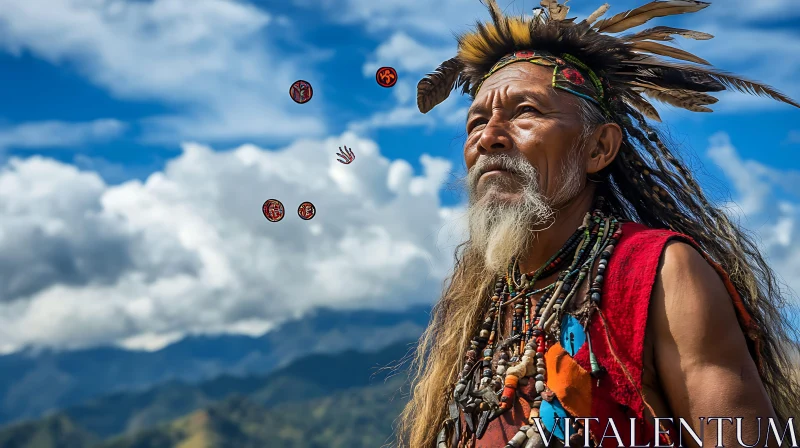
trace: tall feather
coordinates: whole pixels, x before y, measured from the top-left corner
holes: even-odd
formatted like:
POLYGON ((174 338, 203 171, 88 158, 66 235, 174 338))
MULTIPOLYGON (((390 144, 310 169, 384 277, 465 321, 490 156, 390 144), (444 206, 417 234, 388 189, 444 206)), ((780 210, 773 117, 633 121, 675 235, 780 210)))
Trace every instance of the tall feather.
MULTIPOLYGON (((692 96, 692 103, 699 105, 707 105, 716 104, 719 100, 718 98, 704 93, 691 90, 670 88, 657 85, 652 83, 640 82, 627 82, 626 84, 630 85, 645 92, 649 90, 657 91, 656 92, 678 98, 687 98, 688 96, 692 96)), ((657 95, 647 95, 657 99, 657 95)))
POLYGON ((711 68, 681 64, 675 64, 664 61, 660 61, 654 58, 649 58, 638 62, 637 64, 669 67, 682 70, 686 72, 692 72, 706 75, 713 80, 723 85, 728 88, 741 92, 755 95, 768 97, 794 106, 800 108, 800 104, 773 88, 767 85, 736 76, 728 73, 711 68))
POLYGON ((417 101, 418 109, 424 114, 430 111, 436 106, 448 98, 452 90, 466 81, 459 79, 463 68, 463 64, 456 58, 452 58, 442 63, 434 72, 429 74, 420 81, 417 86, 417 101))
MULTIPOLYGON (((541 0, 541 6, 548 9, 551 20, 565 20, 570 8, 564 4, 560 4, 558 0, 541 0)), ((563 3, 565 3, 569 0, 567 0, 563 3)))
POLYGON ((631 82, 626 84, 633 86, 649 97, 670 105, 692 111, 697 112, 713 112, 710 108, 704 107, 718 102, 718 98, 702 93, 688 90, 663 88, 654 84, 631 82))
POLYGON ((688 73, 672 67, 662 66, 645 66, 634 65, 632 66, 626 66, 626 71, 614 72, 615 76, 655 82, 659 85, 668 88, 672 88, 690 90, 701 92, 717 92, 726 90, 726 87, 722 84, 703 73, 688 73))
POLYGON ((653 106, 639 95, 639 94, 633 91, 628 91, 622 96, 623 100, 647 117, 658 122, 662 122, 660 116, 654 106, 653 106))
POLYGON ((587 25, 591 25, 598 19, 607 13, 610 8, 610 4, 606 3, 599 8, 584 20, 583 23, 586 23, 587 25))
POLYGON ((679 35, 683 37, 698 40, 708 40, 713 38, 714 36, 710 34, 696 31, 669 27, 665 26, 657 26, 659 27, 650 28, 629 36, 623 36, 622 39, 626 41, 656 40, 659 41, 670 41, 674 40, 673 35, 679 35))
POLYGON ((594 27, 598 32, 613 33, 617 33, 641 25, 654 18, 680 14, 696 12, 709 6, 709 3, 695 0, 670 0, 666 1, 655 1, 635 9, 618 14, 608 19, 603 20, 597 23, 594 27))
POLYGON ((701 58, 683 50, 665 45, 654 42, 643 41, 641 42, 636 42, 630 45, 633 49, 669 57, 693 62, 706 65, 711 65, 709 62, 701 58))
POLYGON ((701 98, 697 98, 694 93, 686 91, 661 91, 649 89, 645 89, 643 92, 647 96, 667 104, 680 108, 695 112, 714 112, 703 103, 705 100, 701 98))
POLYGON ((481 0, 486 2, 486 4, 493 22, 500 28, 504 28, 504 26, 507 22, 507 19, 498 5, 496 0, 481 0))

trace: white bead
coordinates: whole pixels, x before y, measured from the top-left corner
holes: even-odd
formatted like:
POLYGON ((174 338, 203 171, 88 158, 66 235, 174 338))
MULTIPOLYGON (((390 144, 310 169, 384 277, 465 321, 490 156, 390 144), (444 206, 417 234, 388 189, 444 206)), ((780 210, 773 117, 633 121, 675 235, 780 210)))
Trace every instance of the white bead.
POLYGON ((526 435, 528 435, 528 439, 523 448, 544 448, 545 446, 541 435, 537 432, 529 429, 526 435))
POLYGON ((519 431, 512 438, 507 444, 515 448, 522 448, 527 439, 527 436, 525 432, 519 431))
POLYGON ((545 385, 543 381, 537 381, 535 384, 535 386, 537 393, 540 393, 544 391, 545 387, 545 385))

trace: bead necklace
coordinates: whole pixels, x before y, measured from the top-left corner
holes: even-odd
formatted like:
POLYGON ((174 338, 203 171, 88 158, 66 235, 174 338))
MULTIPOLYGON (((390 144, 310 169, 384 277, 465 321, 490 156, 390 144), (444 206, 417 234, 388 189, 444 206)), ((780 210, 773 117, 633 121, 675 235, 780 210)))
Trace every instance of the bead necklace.
MULTIPOLYGON (((590 355, 591 375, 599 380, 605 371, 599 364, 591 348, 591 340, 586 329, 601 300, 601 292, 608 261, 621 234, 621 225, 615 217, 605 215, 602 211, 604 200, 598 197, 596 208, 584 218, 583 223, 555 255, 537 270, 526 274, 519 274, 517 259, 510 263, 506 273, 497 277, 494 292, 478 333, 471 341, 466 351, 463 368, 454 387, 448 417, 437 439, 437 448, 446 448, 448 437, 452 440, 451 447, 458 447, 460 442, 482 437, 490 421, 512 408, 517 397, 516 391, 521 381, 533 381, 537 395, 531 405, 530 423, 539 416, 538 411, 542 401, 551 401, 556 397, 546 384, 546 369, 544 354, 560 337, 560 324, 570 303, 580 290, 592 270, 597 272, 586 293, 586 302, 578 317, 586 332, 586 339, 590 355), (533 289, 537 281, 551 276, 559 272, 556 282, 541 288, 533 289), (512 313, 510 331, 502 340, 501 330, 508 310, 512 313), (460 428, 462 414, 467 428, 460 428), (537 302, 534 297, 539 294, 543 294, 537 302), (493 365, 495 354, 499 359, 493 365)), ((507 443, 506 448, 536 448, 544 446, 542 438, 534 424, 520 428, 518 433, 507 443)), ((576 427, 582 439, 583 428, 576 427)))

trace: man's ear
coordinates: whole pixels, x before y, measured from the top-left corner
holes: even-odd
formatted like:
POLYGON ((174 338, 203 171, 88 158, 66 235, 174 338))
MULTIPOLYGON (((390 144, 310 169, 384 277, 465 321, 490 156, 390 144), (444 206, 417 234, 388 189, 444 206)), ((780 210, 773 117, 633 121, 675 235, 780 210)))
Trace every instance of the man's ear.
POLYGON ((587 174, 594 174, 599 172, 610 164, 614 160, 618 153, 622 142, 622 131, 619 125, 615 123, 608 123, 598 127, 592 135, 591 140, 591 144, 587 151, 587 174))

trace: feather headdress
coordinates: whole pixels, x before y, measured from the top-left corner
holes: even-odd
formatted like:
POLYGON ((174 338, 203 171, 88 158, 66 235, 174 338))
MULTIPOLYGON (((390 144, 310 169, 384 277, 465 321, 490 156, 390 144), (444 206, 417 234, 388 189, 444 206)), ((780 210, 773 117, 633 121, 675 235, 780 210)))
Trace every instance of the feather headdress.
POLYGON ((695 112, 712 112, 707 106, 716 103, 717 99, 707 93, 730 89, 771 98, 800 108, 799 104, 771 87, 715 69, 705 60, 685 51, 662 43, 673 41, 675 36, 699 40, 712 39, 711 35, 697 31, 661 26, 626 35, 614 36, 658 17, 697 12, 707 7, 710 3, 693 0, 672 0, 654 1, 643 6, 597 21, 609 11, 609 5, 605 4, 583 21, 577 22, 575 18, 566 18, 570 8, 556 0, 541 0, 541 7, 532 18, 504 16, 495 0, 485 0, 492 19, 491 23, 478 22, 476 30, 458 37, 458 55, 445 62, 419 82, 417 88, 417 104, 421 113, 427 113, 447 98, 453 89, 458 88, 474 97, 484 79, 496 70, 500 61, 517 52, 545 52, 558 60, 568 56, 593 78, 598 78, 602 83, 599 87, 606 112, 625 111, 628 105, 647 117, 661 121, 648 98, 695 112), (660 56, 665 56, 677 61, 666 61, 660 56))

